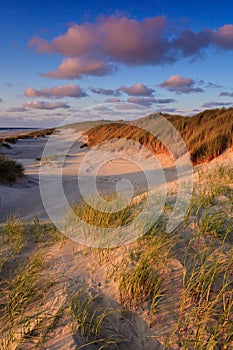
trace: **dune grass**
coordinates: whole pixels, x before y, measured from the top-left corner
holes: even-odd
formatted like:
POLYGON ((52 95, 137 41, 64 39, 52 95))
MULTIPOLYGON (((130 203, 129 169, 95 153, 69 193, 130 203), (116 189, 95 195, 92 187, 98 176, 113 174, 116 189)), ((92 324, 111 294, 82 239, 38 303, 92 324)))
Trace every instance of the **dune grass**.
POLYGON ((50 129, 34 130, 36 131, 26 132, 22 133, 15 136, 5 137, 0 138, 0 143, 2 143, 6 142, 14 144, 20 139, 25 139, 41 137, 49 136, 49 135, 53 134, 56 129, 54 128, 48 128, 50 129))
POLYGON ((81 335, 82 343, 77 349, 88 349, 89 346, 93 344, 97 345, 99 349, 116 349, 118 344, 125 341, 118 333, 116 329, 114 329, 114 310, 112 309, 101 306, 101 296, 99 295, 92 296, 86 291, 82 288, 78 288, 70 297, 69 304, 71 316, 72 328, 75 334, 81 335))
POLYGON ((1 294, 4 289, 4 295, 2 299, 0 313, 1 315, 0 320, 2 332, 2 343, 3 349, 9 349, 16 339, 21 339, 27 332, 31 325, 36 323, 36 320, 40 313, 40 309, 34 311, 31 308, 33 304, 38 303, 43 296, 49 284, 48 279, 44 280, 42 285, 39 276, 44 266, 43 257, 39 254, 35 253, 26 264, 21 264, 16 271, 11 273, 6 279, 2 289, 1 287, 1 294), (33 319, 31 316, 32 311, 33 313, 33 319))
MULTIPOLYGON (((206 110, 192 117, 186 117, 175 115, 163 114, 164 117, 167 118, 179 133, 185 142, 188 150, 190 153, 193 164, 196 164, 208 161, 220 155, 225 150, 233 145, 233 108, 225 109, 220 109, 206 110)), ((103 125, 99 125, 89 130, 85 133, 88 137, 88 144, 90 147, 95 146, 107 140, 122 138, 133 140, 145 146, 151 151, 155 153, 163 153, 168 151, 162 142, 157 139, 150 133, 144 130, 142 126, 146 125, 147 129, 152 131, 156 125, 156 115, 151 115, 149 116, 135 121, 134 125, 114 122, 103 125)))
MULTIPOLYGON (((171 235, 165 232, 166 224, 171 210, 165 210, 163 215, 145 235, 127 246, 116 249, 94 248, 85 253, 87 248, 83 247, 83 255, 88 254, 86 262, 92 259, 98 269, 104 267, 102 286, 98 292, 81 284, 77 285, 76 280, 66 280, 67 288, 64 302, 55 314, 42 313, 47 293, 53 285, 52 278, 48 273, 42 274, 46 267, 43 255, 44 249, 55 242, 64 242, 61 234, 50 224, 43 225, 36 217, 31 224, 23 223, 16 217, 11 217, 0 231, 0 245, 2 258, 0 273, 1 280, 0 289, 0 316, 2 348, 9 349, 11 345, 20 343, 21 349, 26 349, 24 342, 31 344, 37 339, 38 348, 42 347, 62 320, 69 322, 78 349, 87 349, 94 346, 98 349, 118 349, 127 348, 128 344, 114 327, 126 314, 131 315, 130 321, 133 327, 134 313, 144 318, 164 349, 207 350, 227 350, 233 347, 233 244, 232 199, 233 171, 230 166, 220 166, 211 170, 199 171, 200 182, 196 184, 191 204, 184 222, 171 235), (113 283, 116 293, 116 300, 121 306, 121 316, 105 304, 105 293, 109 292, 109 283, 113 283), (158 325, 165 330, 160 334, 156 333, 158 325), (26 246, 31 249, 29 256, 25 255, 26 246), (181 279, 172 278, 177 272, 181 279), (40 249, 39 254, 34 252, 40 249)), ((88 206, 76 207, 76 214, 91 224, 103 227, 112 227, 125 224, 136 215, 140 207, 128 208, 122 215, 115 213, 110 216, 100 215, 88 206)), ((77 277, 81 274, 77 266, 77 277)))
POLYGON ((24 169, 22 165, 14 160, 9 159, 3 155, 0 154, 0 183, 11 183, 15 182, 18 178, 23 177, 24 173, 24 169))

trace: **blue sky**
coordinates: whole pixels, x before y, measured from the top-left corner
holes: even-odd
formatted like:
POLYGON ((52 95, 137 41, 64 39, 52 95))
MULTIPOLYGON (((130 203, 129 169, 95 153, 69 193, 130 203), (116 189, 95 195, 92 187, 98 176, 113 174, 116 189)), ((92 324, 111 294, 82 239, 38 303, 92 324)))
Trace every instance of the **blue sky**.
MULTIPOLYGON (((207 108, 228 107, 232 105, 233 90, 232 75, 233 49, 233 5, 231 1, 161 1, 96 1, 92 0, 82 1, 24 1, 8 1, 1 5, 0 21, 3 35, 1 43, 0 114, 0 126, 49 126, 56 125, 80 109, 100 103, 121 103, 121 111, 124 104, 133 102, 152 110, 189 115, 207 108)), ((85 114, 77 116, 81 121, 89 117, 85 114)))

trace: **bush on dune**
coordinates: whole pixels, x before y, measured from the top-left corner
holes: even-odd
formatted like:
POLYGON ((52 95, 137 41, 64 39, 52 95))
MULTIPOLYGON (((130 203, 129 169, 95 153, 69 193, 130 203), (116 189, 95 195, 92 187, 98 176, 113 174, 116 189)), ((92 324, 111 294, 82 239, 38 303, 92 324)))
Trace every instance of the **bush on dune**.
POLYGON ((14 160, 9 159, 4 156, 5 155, 0 155, 0 182, 5 183, 12 183, 16 181, 17 179, 18 178, 23 176, 24 174, 24 169, 22 165, 14 160))

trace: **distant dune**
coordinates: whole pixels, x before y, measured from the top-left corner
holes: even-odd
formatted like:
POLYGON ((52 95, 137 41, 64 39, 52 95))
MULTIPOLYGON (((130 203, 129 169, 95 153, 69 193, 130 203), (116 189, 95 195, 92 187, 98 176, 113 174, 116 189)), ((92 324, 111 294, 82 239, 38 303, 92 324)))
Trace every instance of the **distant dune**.
MULTIPOLYGON (((233 108, 227 109, 221 109, 207 110, 192 117, 187 117, 165 114, 163 115, 176 129, 185 142, 191 157, 193 164, 209 161, 214 158, 219 156, 222 152, 233 145, 233 108)), ((154 153, 160 153, 167 152, 166 146, 157 139, 153 137, 153 131, 156 127, 156 114, 135 121, 132 126, 121 123, 109 123, 104 125, 100 125, 84 133, 88 136, 88 143, 90 147, 97 145, 101 142, 114 138, 121 138, 132 139, 147 147, 154 153), (145 126, 147 130, 151 130, 151 133, 145 131, 145 126)))

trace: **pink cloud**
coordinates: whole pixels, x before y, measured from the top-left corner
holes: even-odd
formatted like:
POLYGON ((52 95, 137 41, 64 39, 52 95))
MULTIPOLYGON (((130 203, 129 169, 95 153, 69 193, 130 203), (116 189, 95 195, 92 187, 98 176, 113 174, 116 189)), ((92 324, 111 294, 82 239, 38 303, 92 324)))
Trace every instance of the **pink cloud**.
POLYGON ((156 99, 152 97, 147 98, 139 97, 129 97, 127 100, 127 102, 138 104, 146 107, 149 107, 155 103, 156 99))
POLYGON ((205 91, 203 89, 199 87, 195 87, 195 82, 190 78, 186 78, 179 75, 172 75, 165 81, 160 84, 160 86, 166 88, 171 91, 173 91, 179 93, 186 93, 197 92, 201 92, 205 91))
MULTIPOLYGON (((42 38, 34 37, 29 42, 29 47, 34 48, 40 53, 45 52, 54 53, 58 53, 69 57, 83 59, 90 57, 94 60, 112 61, 129 65, 172 63, 184 57, 192 57, 198 55, 202 50, 212 46, 222 49, 233 49, 233 24, 227 24, 215 30, 207 28, 197 33, 190 29, 181 30, 177 25, 177 28, 172 27, 172 37, 170 25, 165 16, 160 17, 146 18, 141 21, 134 20, 124 17, 108 16, 98 18, 95 23, 73 24, 69 27, 66 33, 56 37, 50 42, 42 38)), ((75 79, 79 73, 80 69, 82 74, 93 74, 92 69, 77 68, 76 74, 71 74, 75 79)), ((62 72, 49 72, 50 77, 58 77, 63 76, 62 72)), ((104 69, 106 74, 108 70, 104 69)))
POLYGON ((140 83, 136 83, 135 85, 129 87, 125 86, 122 86, 117 89, 117 91, 123 92, 129 95, 138 96, 150 96, 156 91, 140 83))
POLYGON ((35 97, 54 98, 73 97, 78 98, 87 96, 87 94, 83 91, 82 90, 79 85, 71 84, 67 84, 69 85, 59 86, 55 86, 51 88, 48 88, 44 87, 39 90, 37 90, 32 87, 27 88, 24 92, 25 96, 30 97, 35 97))
POLYGON ((71 107, 67 104, 62 102, 55 102, 51 103, 43 101, 29 101, 23 104, 24 107, 32 109, 40 109, 51 110, 59 108, 62 108, 67 109, 71 107))
POLYGON ((24 112, 29 111, 24 107, 11 107, 13 108, 9 108, 5 111, 10 112, 14 112, 12 113, 17 112, 24 112))
POLYGON ((120 102, 120 99, 115 97, 116 98, 110 98, 105 101, 106 102, 112 103, 116 103, 120 102))
POLYGON ((216 44, 225 49, 233 49, 233 25, 231 24, 227 24, 220 28, 216 33, 216 44))
POLYGON ((74 79, 78 79, 82 77, 82 75, 87 75, 102 76, 107 74, 111 72, 113 68, 109 64, 102 60, 89 59, 83 60, 85 59, 71 58, 69 57, 64 59, 58 67, 56 71, 50 71, 47 73, 40 75, 50 78, 64 79, 68 79, 72 80, 74 79))
POLYGON ((29 42, 29 47, 34 47, 40 52, 60 53, 70 57, 102 57, 107 58, 113 61, 122 62, 129 65, 134 64, 157 62, 157 63, 165 59, 168 43, 164 36, 166 28, 166 17, 161 17, 147 18, 141 21, 134 20, 123 17, 120 18, 113 16, 99 18, 94 24, 85 23, 80 25, 74 24, 69 27, 66 33, 57 37, 49 43, 46 39, 34 37, 29 42))

